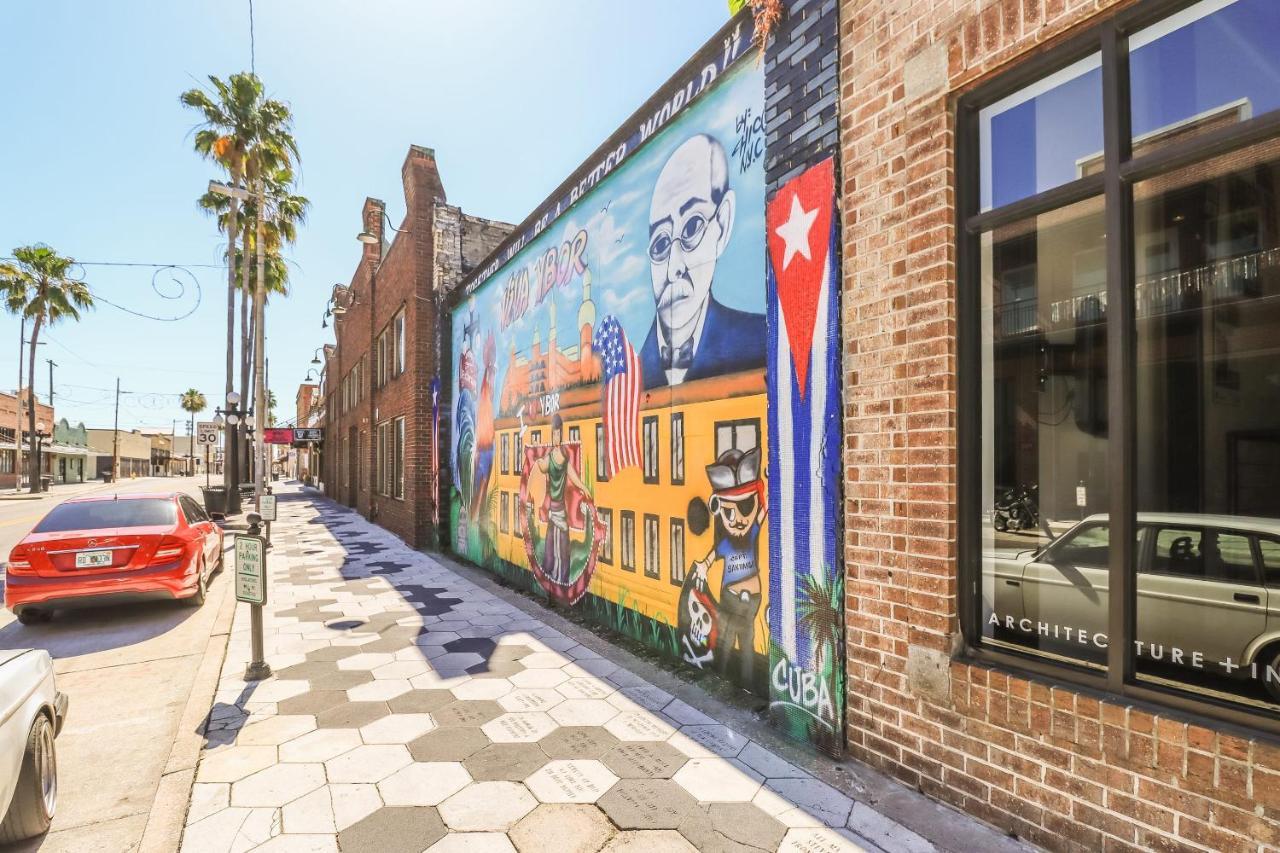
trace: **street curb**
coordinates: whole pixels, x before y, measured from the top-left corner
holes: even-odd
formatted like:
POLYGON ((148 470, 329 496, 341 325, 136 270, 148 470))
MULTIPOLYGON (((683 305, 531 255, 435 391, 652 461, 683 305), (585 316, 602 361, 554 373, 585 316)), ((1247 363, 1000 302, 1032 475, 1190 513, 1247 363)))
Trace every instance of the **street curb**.
POLYGON ((175 853, 180 847, 197 766, 202 751, 208 714, 215 695, 225 659, 236 602, 233 592, 231 559, 224 556, 224 562, 215 579, 222 591, 210 636, 193 681, 191 692, 180 716, 176 735, 149 812, 147 821, 137 853, 175 853))

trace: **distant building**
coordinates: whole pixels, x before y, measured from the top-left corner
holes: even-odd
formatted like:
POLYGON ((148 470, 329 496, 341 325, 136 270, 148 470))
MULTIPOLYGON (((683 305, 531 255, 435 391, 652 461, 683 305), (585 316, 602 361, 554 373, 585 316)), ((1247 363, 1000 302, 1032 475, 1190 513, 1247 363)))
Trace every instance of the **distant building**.
POLYGON ((52 477, 54 483, 81 483, 93 476, 89 463, 88 431, 82 421, 73 426, 65 417, 57 421, 53 428, 51 444, 47 445, 48 461, 48 470, 52 477))
MULTIPOLYGON (((19 398, 13 394, 0 394, 0 488, 15 488, 27 482, 28 414, 27 405, 30 395, 25 389, 21 394, 22 404, 19 408, 19 398), (15 434, 20 435, 21 453, 15 448, 15 434), (21 423, 19 434, 19 419, 21 423)), ((51 429, 54 421, 54 408, 41 402, 37 399, 35 404, 37 425, 43 423, 46 430, 51 429)), ((42 469, 48 474, 51 470, 51 460, 45 458, 42 462, 42 469)))
POLYGON ((121 479, 148 476, 152 469, 152 449, 151 438, 138 430, 129 431, 91 428, 87 430, 89 449, 94 468, 93 476, 98 477, 111 473, 118 435, 119 475, 121 479))

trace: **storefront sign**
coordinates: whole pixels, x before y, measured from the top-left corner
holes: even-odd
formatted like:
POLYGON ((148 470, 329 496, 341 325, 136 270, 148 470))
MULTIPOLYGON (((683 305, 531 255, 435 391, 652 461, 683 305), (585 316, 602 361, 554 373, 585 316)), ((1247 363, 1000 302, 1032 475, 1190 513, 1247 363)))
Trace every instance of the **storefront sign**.
POLYGON ((293 430, 289 428, 268 428, 263 431, 264 441, 268 444, 291 444, 294 439, 293 430))
POLYGON ((292 430, 294 442, 319 442, 323 440, 323 428, 295 428, 292 430))
POLYGON ((266 599, 265 564, 265 543, 263 538, 256 536, 240 535, 235 538, 236 576, 235 592, 237 600, 259 605, 264 604, 266 599))

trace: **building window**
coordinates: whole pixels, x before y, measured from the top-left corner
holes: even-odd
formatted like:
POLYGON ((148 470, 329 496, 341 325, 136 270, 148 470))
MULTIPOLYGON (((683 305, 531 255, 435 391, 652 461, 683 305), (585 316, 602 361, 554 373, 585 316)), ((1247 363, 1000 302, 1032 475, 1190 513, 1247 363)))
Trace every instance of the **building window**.
POLYGON ((671 481, 673 485, 684 485, 684 412, 671 413, 670 419, 671 441, 671 481))
POLYGON ((0 452, 0 473, 9 474, 14 473, 14 468, 15 450, 4 450, 0 452))
POLYGON ((660 578, 661 574, 660 567, 661 563, 660 556, 660 525, 658 516, 650 514, 644 514, 645 549, 644 562, 644 573, 646 577, 655 578, 660 578))
POLYGON ((542 434, 541 430, 533 430, 531 434, 531 446, 542 446, 542 434))
POLYGON ((400 376, 406 368, 405 312, 402 308, 394 318, 392 324, 394 342, 393 351, 392 376, 400 376))
POLYGON ((645 416, 642 423, 643 435, 643 479, 645 483, 654 484, 659 483, 659 441, 658 420, 657 416, 645 416))
POLYGON ((508 493, 504 491, 500 493, 500 498, 499 502, 500 508, 500 532, 504 534, 508 533, 510 525, 509 518, 509 510, 508 493))
POLYGON ((581 440, 581 431, 579 426, 570 426, 568 429, 568 441, 571 443, 580 444, 581 440))
MULTIPOLYGON (((599 562, 608 565, 612 565, 614 560, 613 551, 613 509, 603 508, 598 509, 599 518, 604 528, 603 536, 598 554, 599 562)), ((1280 570, 1280 562, 1277 562, 1277 569, 1280 570)), ((1279 559, 1280 554, 1276 554, 1279 559)))
POLYGON ((745 419, 741 420, 716 422, 715 426, 716 442, 715 454, 717 459, 725 452, 732 449, 738 450, 744 453, 759 446, 760 419, 745 419))
POLYGON ((635 541, 635 512, 623 509, 620 513, 620 530, 621 566, 624 570, 634 572, 636 568, 635 541))
POLYGON ((513 473, 517 474, 523 477, 524 473, 524 456, 522 438, 521 433, 516 432, 513 437, 513 473))
POLYGON ((673 585, 682 585, 685 579, 686 571, 684 560, 685 527, 683 519, 672 518, 670 522, 670 580, 673 585))
POLYGON ((608 474, 604 428, 603 423, 597 423, 595 427, 596 457, 596 467, 595 478, 597 482, 607 482, 609 478, 608 474))
POLYGON ((961 563, 973 593, 963 610, 966 635, 978 652, 1118 693, 1280 728, 1280 647, 1255 642, 1267 629, 1268 584, 1276 579, 1274 532, 1280 513, 1280 383, 1275 377, 1280 298, 1280 135, 1265 132, 1280 95, 1268 82, 1280 74, 1280 7, 1271 0, 1204 0, 1137 31, 1126 24, 1134 12, 1122 12, 1115 27, 1097 28, 1097 49, 1047 63, 1039 81, 1015 90, 998 78, 959 105, 961 241, 961 428, 976 452, 961 455, 961 563))
POLYGON ((500 470, 501 474, 505 475, 510 473, 510 434, 505 433, 500 436, 500 470))
POLYGON ((393 497, 403 499, 405 495, 405 467, 404 463, 405 451, 405 418, 401 417, 394 420, 394 444, 393 497))

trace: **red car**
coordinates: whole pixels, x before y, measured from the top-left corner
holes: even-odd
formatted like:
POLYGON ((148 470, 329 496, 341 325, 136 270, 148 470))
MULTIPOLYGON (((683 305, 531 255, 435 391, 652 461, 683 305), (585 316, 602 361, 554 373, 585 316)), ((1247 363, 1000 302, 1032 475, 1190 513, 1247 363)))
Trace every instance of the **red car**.
POLYGON ((24 625, 50 619, 55 608, 152 599, 181 599, 196 608, 204 603, 209 576, 222 565, 223 533, 196 501, 184 494, 141 494, 70 499, 53 508, 10 553, 5 582, 5 604, 24 625))

